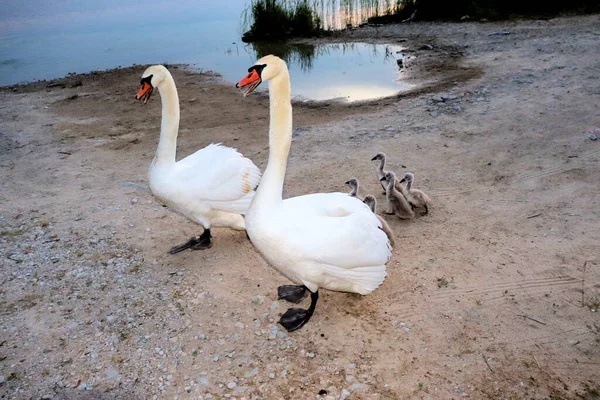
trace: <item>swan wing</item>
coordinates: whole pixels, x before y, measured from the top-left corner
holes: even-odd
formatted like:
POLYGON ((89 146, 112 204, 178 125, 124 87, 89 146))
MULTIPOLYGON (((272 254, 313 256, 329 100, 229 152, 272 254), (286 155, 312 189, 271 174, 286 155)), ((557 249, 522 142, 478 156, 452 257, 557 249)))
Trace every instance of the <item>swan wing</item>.
POLYGON ((387 235, 383 232, 381 223, 374 213, 360 200, 342 193, 307 195, 285 200, 284 207, 286 222, 285 245, 301 259, 305 268, 305 284, 310 287, 311 283, 333 290, 349 291, 367 294, 376 289, 386 277, 386 264, 391 256, 391 248, 387 235))
MULTIPOLYGON (((250 159, 244 157, 235 149, 217 144, 211 144, 176 163, 175 175, 179 181, 180 185, 184 186, 189 195, 205 201, 210 204, 225 206, 231 202, 238 202, 246 205, 246 210, 254 191, 260 181, 261 175, 260 171, 250 159)), ((233 205, 232 210, 226 210, 220 207, 214 207, 226 211, 237 211, 242 205, 233 205)))

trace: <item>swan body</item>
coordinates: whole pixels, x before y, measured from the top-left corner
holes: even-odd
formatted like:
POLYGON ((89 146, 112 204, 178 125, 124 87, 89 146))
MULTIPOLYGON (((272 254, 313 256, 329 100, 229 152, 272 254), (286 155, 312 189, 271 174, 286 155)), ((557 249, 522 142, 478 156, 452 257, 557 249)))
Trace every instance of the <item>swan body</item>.
MULTIPOLYGON (((414 217, 414 213, 410 204, 401 192, 400 192, 395 188, 398 184, 395 173, 389 172, 381 179, 387 183, 387 188, 386 195, 388 202, 388 209, 387 214, 393 214, 402 219, 410 219, 414 217)), ((400 185, 402 190, 405 189, 400 185)))
POLYGON ((204 227, 205 231, 202 236, 196 236, 185 244, 171 249, 172 254, 187 248, 198 249, 211 247, 210 232, 211 227, 228 227, 238 230, 245 230, 245 224, 243 215, 247 212, 260 179, 260 170, 248 159, 232 148, 216 144, 211 144, 176 162, 176 145, 180 116, 178 95, 174 80, 168 70, 162 64, 148 67, 142 76, 142 87, 136 97, 146 103, 154 87, 158 88, 162 103, 161 133, 156 154, 150 166, 148 176, 150 191, 168 207, 204 227))
POLYGON ((413 189, 412 185, 414 182, 414 174, 409 172, 404 175, 404 176, 400 183, 406 181, 406 187, 402 187, 402 193, 413 208, 424 208, 425 212, 421 215, 428 215, 428 206, 431 202, 429 196, 422 191, 418 189, 413 189))
POLYGON ((269 264, 299 286, 283 286, 279 288, 279 297, 294 302, 300 301, 307 288, 311 293, 311 304, 308 310, 293 308, 288 310, 279 321, 289 332, 304 325, 313 314, 318 297, 318 288, 367 295, 380 286, 386 276, 386 264, 391 256, 391 248, 387 236, 381 229, 381 222, 361 200, 343 193, 320 193, 301 196, 282 200, 282 190, 292 136, 292 112, 288 69, 284 61, 274 56, 265 56, 249 69, 249 74, 237 84, 248 94, 263 80, 269 81, 270 104, 269 159, 261 183, 246 215, 246 229, 251 241, 269 264))
MULTIPOLYGON (((377 178, 381 185, 383 189, 383 194, 386 194, 387 189, 387 185, 383 179, 387 173, 385 169, 386 161, 387 158, 385 153, 381 152, 375 155, 371 160, 372 161, 380 160, 380 163, 376 169, 377 178)), ((395 186, 397 190, 400 190, 400 185, 398 181, 395 186)))
POLYGON ((375 197, 371 195, 366 195, 363 201, 371 210, 377 217, 380 221, 382 225, 382 229, 387 236, 391 246, 395 248, 395 240, 393 234, 393 232, 387 223, 383 218, 376 214, 377 201, 376 201, 375 197))

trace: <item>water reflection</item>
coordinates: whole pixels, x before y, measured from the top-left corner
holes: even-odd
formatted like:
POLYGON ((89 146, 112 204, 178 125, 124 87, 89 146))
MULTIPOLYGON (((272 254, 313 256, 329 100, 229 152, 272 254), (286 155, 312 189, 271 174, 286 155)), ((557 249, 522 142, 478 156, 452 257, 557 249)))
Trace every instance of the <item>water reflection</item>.
MULTIPOLYGON (((288 62, 292 79, 292 94, 300 98, 319 100, 342 98, 351 101, 391 95, 408 87, 400 80, 401 74, 396 63, 398 46, 359 44, 297 45, 289 46, 259 43, 248 45, 240 43, 239 16, 248 0, 229 0, 225 2, 214 2, 207 0, 183 0, 174 6, 161 0, 110 0, 115 6, 101 2, 58 2, 54 0, 37 0, 35 9, 24 6, 22 0, 0 0, 0 86, 29 80, 57 78, 71 72, 77 73, 137 64, 176 63, 190 64, 200 69, 218 72, 229 82, 237 82, 243 74, 260 56, 271 53, 279 55, 288 62), (144 15, 144 18, 131 19, 131 15, 144 15)), ((322 0, 333 14, 324 14, 324 23, 341 26, 349 20, 358 22, 367 6, 364 0, 322 0)), ((381 9, 380 2, 371 3, 370 10, 381 9)))
MULTIPOLYGON (((254 60, 268 54, 276 55, 287 61, 292 79, 292 94, 297 99, 323 100, 336 99, 347 101, 358 101, 379 98, 393 95, 403 90, 408 90, 411 86, 401 81, 401 68, 398 60, 403 59, 400 46, 353 43, 315 45, 305 44, 288 45, 284 43, 273 43, 255 42, 244 47, 245 51, 251 52, 254 60)), ((229 80, 235 80, 236 76, 229 78, 226 73, 224 77, 229 80)))

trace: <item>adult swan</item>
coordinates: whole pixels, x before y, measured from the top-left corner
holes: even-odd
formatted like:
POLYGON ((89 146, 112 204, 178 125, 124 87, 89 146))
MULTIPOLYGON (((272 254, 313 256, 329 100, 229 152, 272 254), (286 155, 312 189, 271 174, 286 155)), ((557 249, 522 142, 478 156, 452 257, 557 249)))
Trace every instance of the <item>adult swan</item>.
POLYGON ((311 292, 311 303, 308 309, 289 308, 278 322, 290 332, 303 326, 313 315, 318 298, 319 288, 366 295, 379 287, 386 277, 386 265, 391 255, 390 244, 378 218, 363 202, 344 193, 319 193, 282 200, 282 192, 287 161, 292 139, 292 112, 288 69, 284 61, 277 57, 270 55, 262 58, 249 68, 248 73, 236 86, 244 90, 244 95, 248 95, 264 80, 269 82, 269 94, 270 98, 269 159, 261 183, 246 215, 246 229, 251 241, 271 266, 297 284, 278 287, 278 297, 297 304, 306 294, 307 290, 311 292))
POLYGON ((210 230, 212 226, 219 227, 228 227, 238 230, 245 230, 245 225, 243 216, 247 211, 254 195, 254 191, 260 180, 260 171, 251 160, 245 158, 234 149, 216 144, 210 144, 176 163, 176 152, 180 113, 178 94, 173 78, 169 71, 163 65, 155 65, 146 69, 142 76, 140 89, 135 98, 146 104, 154 88, 158 88, 162 102, 162 116, 160 137, 156 154, 149 168, 149 186, 153 194, 167 206, 204 227, 202 235, 194 236, 187 243, 171 248, 170 253, 174 254, 189 248, 196 250, 206 249, 212 246, 210 230))

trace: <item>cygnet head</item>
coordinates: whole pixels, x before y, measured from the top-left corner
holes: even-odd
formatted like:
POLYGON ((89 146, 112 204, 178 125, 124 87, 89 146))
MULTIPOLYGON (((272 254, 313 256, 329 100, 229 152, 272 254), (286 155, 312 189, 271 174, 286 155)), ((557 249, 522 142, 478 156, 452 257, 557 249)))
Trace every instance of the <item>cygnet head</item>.
POLYGON ((408 171, 400 181, 400 183, 408 182, 411 183, 414 181, 414 174, 409 172, 408 171))
POLYGON ((371 160, 372 161, 378 160, 382 160, 386 158, 386 155, 384 153, 380 152, 381 153, 377 153, 371 160))
POLYGON ((371 211, 375 213, 376 205, 377 203, 375 197, 371 195, 366 195, 363 201, 363 202, 370 207, 371 211))
POLYGON ((391 182, 395 182, 396 178, 396 176, 394 172, 388 172, 379 180, 382 181, 391 182))
POLYGON ((236 87, 242 89, 245 97, 247 96, 255 90, 259 86, 262 81, 268 81, 273 79, 280 75, 283 71, 287 71, 287 64, 280 58, 273 55, 268 55, 259 59, 252 67, 248 68, 248 74, 236 84, 236 87))
POLYGON ((352 178, 345 182, 346 186, 347 185, 352 189, 354 189, 358 187, 358 182, 356 178, 352 178))
POLYGON ((167 69, 162 65, 155 65, 147 68, 142 75, 142 77, 140 82, 141 86, 136 96, 136 100, 143 101, 145 105, 150 98, 154 88, 158 87, 165 79, 165 78, 169 73, 167 69))

